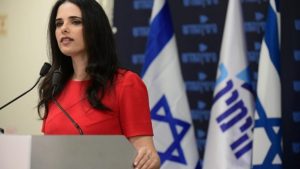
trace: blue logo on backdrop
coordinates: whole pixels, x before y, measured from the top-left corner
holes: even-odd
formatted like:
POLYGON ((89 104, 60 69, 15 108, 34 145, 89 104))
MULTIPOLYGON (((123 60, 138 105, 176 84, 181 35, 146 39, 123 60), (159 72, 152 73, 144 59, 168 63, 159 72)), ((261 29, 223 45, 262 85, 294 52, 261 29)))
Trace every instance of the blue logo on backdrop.
POLYGON ((181 59, 183 63, 201 63, 202 65, 208 63, 217 63, 218 61, 218 56, 216 52, 207 52, 208 46, 206 44, 202 43, 201 42, 198 46, 198 51, 200 52, 183 52, 181 55, 181 59))
POLYGON ((183 35, 200 35, 204 36, 213 34, 217 34, 218 32, 218 27, 216 23, 208 23, 209 18, 205 15, 201 15, 200 14, 199 19, 200 24, 183 24, 182 27, 182 31, 183 35))
MULTIPOLYGON (((208 121, 209 119, 209 110, 206 110, 207 106, 207 103, 203 101, 199 100, 197 104, 197 106, 199 110, 196 111, 198 111, 196 115, 200 118, 196 120, 202 121, 208 121), (201 120, 199 119, 201 118, 201 120)), ((197 145, 199 151, 204 151, 206 140, 206 133, 207 135, 206 131, 202 130, 203 129, 198 129, 197 131, 196 129, 197 145)))
POLYGON ((260 21, 264 19, 264 14, 260 12, 256 12, 254 13, 255 15, 255 19, 256 21, 260 21))
POLYGON ((300 50, 294 50, 294 57, 295 61, 300 61, 300 50))
POLYGON ((171 111, 165 95, 164 94, 161 98, 151 110, 151 114, 152 120, 156 120, 158 121, 167 123, 170 127, 173 138, 173 143, 167 148, 165 152, 158 152, 159 155, 161 160, 161 165, 168 160, 173 161, 178 163, 187 164, 181 145, 181 142, 184 137, 187 133, 191 125, 188 123, 179 119, 174 118, 171 111), (164 110, 164 114, 159 113, 160 111, 159 112, 160 108, 164 110), (180 130, 177 129, 180 128, 180 130))
MULTIPOLYGON (((224 112, 220 112, 220 115, 215 118, 219 126, 223 133, 224 133, 231 129, 240 122, 244 123, 238 127, 240 133, 240 137, 231 143, 230 146, 236 157, 238 159, 248 152, 252 149, 252 141, 247 132, 252 132, 252 128, 253 122, 251 114, 245 104, 243 99, 239 97, 239 91, 236 89, 238 88, 232 79, 230 79, 224 84, 226 85, 215 94, 213 101, 213 105, 221 98, 225 97, 227 98, 224 103, 228 106, 224 112), (229 94, 229 99, 228 97, 229 94)), ((237 78, 245 82, 241 85, 242 88, 252 93, 251 85, 247 78, 248 69, 245 69, 236 75, 237 78)), ((220 64, 219 68, 220 72, 220 76, 217 80, 217 84, 218 86, 221 82, 225 82, 225 80, 228 76, 228 71, 224 64, 220 64)))
POLYGON ((133 9, 137 10, 152 9, 153 4, 153 0, 134 0, 133 3, 133 9))
POLYGON ((254 42, 253 47, 254 45, 254 50, 248 50, 247 52, 247 56, 250 62, 253 62, 258 63, 258 61, 260 53, 261 43, 259 42, 254 42))
POLYGON ((143 65, 145 60, 144 57, 145 59, 145 55, 143 54, 132 54, 131 59, 132 64, 135 65, 143 65))
POLYGON ((213 81, 209 81, 205 80, 207 76, 205 72, 200 72, 199 71, 198 76, 199 81, 185 81, 186 90, 189 91, 198 92, 202 93, 209 92, 213 91, 215 82, 213 81))
POLYGON ((300 112, 293 112, 293 121, 296 123, 300 123, 300 112))
POLYGON ((192 109, 191 111, 192 119, 194 120, 198 120, 199 122, 208 121, 209 119, 209 110, 205 109, 207 108, 207 104, 203 101, 201 101, 199 100, 197 104, 197 109, 192 109))
POLYGON ((293 81, 293 87, 295 92, 300 92, 300 81, 295 81, 297 80, 293 81))
POLYGON ((188 7, 189 6, 201 6, 205 8, 205 7, 210 6, 217 5, 219 4, 219 0, 183 0, 183 2, 184 6, 188 7))
POLYGON ((203 101, 201 101, 199 100, 197 104, 197 107, 200 109, 204 109, 205 108, 207 104, 203 101))
POLYGON ((300 31, 300 20, 298 19, 297 19, 293 22, 295 22, 295 30, 300 31))
MULTIPOLYGON (((205 80, 207 78, 207 74, 203 72, 199 72, 198 75, 198 79, 201 80, 205 80)), ((198 107, 200 108, 199 105, 198 107)))
POLYGON ((244 26, 245 32, 250 33, 250 32, 254 33, 258 33, 259 34, 264 32, 265 28, 265 20, 264 22, 265 17, 263 13, 257 12, 255 12, 254 15, 255 20, 251 21, 244 22, 244 26))
POLYGON ((300 142, 296 142, 292 143, 292 149, 294 154, 300 154, 300 142))
POLYGON ((132 33, 133 37, 137 38, 138 37, 147 37, 149 32, 149 27, 147 26, 136 26, 138 27, 133 27, 132 29, 132 33))
POLYGON ((197 146, 200 151, 204 151, 206 140, 206 132, 204 130, 200 129, 199 128, 196 132, 197 142, 197 146))

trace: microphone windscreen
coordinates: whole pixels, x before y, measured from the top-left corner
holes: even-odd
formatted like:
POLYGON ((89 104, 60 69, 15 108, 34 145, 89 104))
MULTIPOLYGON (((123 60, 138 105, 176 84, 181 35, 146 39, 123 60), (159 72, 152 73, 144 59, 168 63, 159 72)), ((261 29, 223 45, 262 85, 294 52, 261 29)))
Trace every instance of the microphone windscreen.
POLYGON ((59 70, 55 70, 53 74, 52 81, 52 85, 57 87, 59 85, 62 78, 62 72, 58 69, 59 70))
POLYGON ((40 71, 40 76, 42 76, 42 77, 46 75, 49 71, 51 67, 51 65, 50 64, 45 62, 40 71))

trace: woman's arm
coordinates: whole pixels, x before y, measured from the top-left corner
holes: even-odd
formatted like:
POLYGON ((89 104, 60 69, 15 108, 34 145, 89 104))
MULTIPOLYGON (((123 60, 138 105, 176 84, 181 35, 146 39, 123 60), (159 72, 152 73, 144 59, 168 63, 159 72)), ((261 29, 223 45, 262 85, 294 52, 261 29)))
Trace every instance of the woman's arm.
POLYGON ((137 155, 135 159, 133 164, 135 169, 159 169, 160 167, 160 159, 155 148, 153 143, 152 136, 136 136, 134 137, 130 137, 129 140, 133 145, 137 151, 137 155))

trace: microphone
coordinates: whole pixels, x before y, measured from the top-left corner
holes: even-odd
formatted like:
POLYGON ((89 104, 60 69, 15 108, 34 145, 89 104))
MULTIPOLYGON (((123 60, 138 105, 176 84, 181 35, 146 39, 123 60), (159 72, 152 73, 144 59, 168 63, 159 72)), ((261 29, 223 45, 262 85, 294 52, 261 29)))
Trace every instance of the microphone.
POLYGON ((59 86, 59 82, 61 81, 62 77, 62 73, 60 69, 59 67, 59 69, 54 71, 52 79, 53 90, 52 93, 52 99, 54 102, 58 107, 67 117, 72 123, 75 128, 76 128, 80 135, 83 135, 83 131, 80 126, 76 122, 70 115, 60 104, 56 99, 54 96, 57 91, 59 86))
POLYGON ((0 110, 1 110, 12 103, 20 98, 29 92, 38 84, 42 77, 46 75, 49 71, 51 67, 51 65, 50 64, 45 62, 41 69, 39 75, 40 73, 40 76, 36 82, 31 88, 20 95, 4 105, 0 108, 0 110))

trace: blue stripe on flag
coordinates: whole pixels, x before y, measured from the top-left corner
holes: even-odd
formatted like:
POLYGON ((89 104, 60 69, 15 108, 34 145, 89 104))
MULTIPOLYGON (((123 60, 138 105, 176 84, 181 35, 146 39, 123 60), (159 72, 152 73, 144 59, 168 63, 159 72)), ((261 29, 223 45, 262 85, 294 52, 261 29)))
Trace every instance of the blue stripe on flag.
POLYGON ((150 29, 148 39, 148 43, 146 48, 145 59, 145 63, 144 63, 141 76, 143 77, 148 68, 154 59, 155 59, 171 38, 174 32, 173 30, 170 12, 166 1, 164 5, 161 10, 153 20, 150 26, 150 29))
POLYGON ((278 74, 280 74, 280 64, 279 53, 280 55, 279 46, 278 30, 277 23, 276 14, 270 4, 268 11, 268 14, 269 16, 266 22, 266 26, 265 39, 266 44, 268 48, 270 54, 270 58, 277 71, 278 74))

